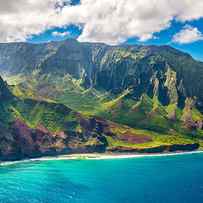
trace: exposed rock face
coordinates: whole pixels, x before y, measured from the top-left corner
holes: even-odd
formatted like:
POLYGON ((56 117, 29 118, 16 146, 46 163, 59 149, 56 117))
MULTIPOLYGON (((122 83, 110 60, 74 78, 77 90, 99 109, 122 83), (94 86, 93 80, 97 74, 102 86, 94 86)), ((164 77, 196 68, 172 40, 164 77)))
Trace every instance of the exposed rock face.
POLYGON ((199 148, 199 143, 189 144, 183 144, 163 145, 155 147, 142 148, 117 146, 119 147, 108 147, 108 143, 104 135, 124 141, 136 144, 144 143, 152 141, 147 135, 135 134, 129 129, 123 134, 117 131, 116 132, 113 130, 118 128, 117 124, 110 122, 98 118, 84 119, 82 117, 80 121, 82 130, 81 133, 75 134, 68 132, 63 132, 53 133, 41 125, 34 129, 30 128, 22 121, 18 119, 14 122, 11 130, 3 128, 0 128, 1 135, 0 154, 0 160, 15 160, 27 158, 33 158, 35 157, 74 153, 87 153, 98 152, 100 153, 108 151, 111 152, 121 152, 126 153, 130 152, 145 153, 158 153, 165 152, 186 151, 190 151, 195 150, 199 148))
POLYGON ((186 98, 185 102, 185 106, 183 112, 182 118, 181 118, 186 128, 191 129, 202 129, 203 123, 203 116, 201 115, 199 115, 194 111, 195 107, 195 99, 193 98, 186 98), (197 114, 197 115, 192 115, 196 113, 197 114))
POLYGON ((132 133, 129 129, 126 133, 116 132, 115 131, 120 125, 98 118, 94 118, 86 119, 78 115, 79 121, 82 129, 78 132, 74 132, 70 131, 53 133, 41 125, 34 129, 31 128, 22 121, 18 119, 14 121, 11 129, 0 128, 2 131, 1 137, 0 152, 0 160, 14 160, 26 158, 30 158, 49 155, 54 155, 72 153, 78 153, 105 152, 108 145, 106 138, 107 136, 129 142, 135 143, 139 143, 150 142, 151 138, 146 135, 137 135, 132 133))
POLYGON ((177 104, 178 102, 178 93, 176 88, 177 86, 177 79, 176 72, 171 69, 170 68, 169 66, 166 73, 166 80, 164 85, 165 85, 166 88, 167 86, 169 99, 171 104, 177 104))
POLYGON ((159 100, 164 104, 173 103, 177 103, 180 107, 184 102, 185 97, 197 97, 197 103, 198 107, 203 109, 203 63, 195 61, 188 55, 172 48, 167 46, 109 46, 104 44, 92 43, 80 43, 75 40, 67 40, 62 42, 54 42, 43 44, 33 45, 35 44, 20 43, 0 44, 0 72, 7 72, 11 74, 23 73, 24 74, 29 74, 37 70, 42 73, 57 74, 69 74, 75 78, 82 80, 85 87, 93 87, 106 90, 115 93, 119 93, 128 88, 133 88, 133 98, 139 98, 144 92, 151 96, 158 96, 159 100))
POLYGON ((1 136, 0 153, 0 160, 14 160, 26 158, 30 158, 49 155, 55 155, 71 153, 104 152, 106 149, 106 142, 104 137, 98 135, 96 131, 87 136, 85 133, 77 134, 71 134, 63 132, 53 133, 46 129, 45 127, 41 126, 35 129, 32 129, 26 125, 22 120, 16 120, 13 124, 12 129, 0 129, 2 132, 1 136))

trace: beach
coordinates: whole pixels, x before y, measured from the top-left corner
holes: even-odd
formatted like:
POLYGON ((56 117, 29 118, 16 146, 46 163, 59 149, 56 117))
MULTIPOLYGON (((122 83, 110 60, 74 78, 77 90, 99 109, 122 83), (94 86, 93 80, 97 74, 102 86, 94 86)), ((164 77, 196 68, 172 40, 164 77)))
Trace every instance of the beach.
POLYGON ((47 156, 36 158, 26 159, 14 161, 4 161, 0 162, 0 166, 11 165, 21 163, 31 162, 40 161, 46 161, 65 160, 95 160, 120 159, 124 159, 148 157, 154 157, 171 156, 175 156, 191 154, 203 153, 203 151, 197 150, 198 151, 181 152, 163 153, 145 154, 141 154, 135 153, 137 154, 127 153, 91 153, 71 154, 54 156, 47 156))

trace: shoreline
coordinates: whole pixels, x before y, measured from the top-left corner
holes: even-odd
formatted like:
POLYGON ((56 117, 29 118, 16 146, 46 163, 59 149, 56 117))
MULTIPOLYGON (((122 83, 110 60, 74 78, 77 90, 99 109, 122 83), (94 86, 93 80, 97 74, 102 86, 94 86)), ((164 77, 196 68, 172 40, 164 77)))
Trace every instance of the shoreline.
POLYGON ((42 161, 46 161, 65 160, 108 160, 113 159, 111 160, 120 159, 125 159, 140 158, 153 157, 172 156, 178 156, 183 155, 196 154, 203 153, 203 151, 199 150, 196 151, 182 152, 162 153, 152 154, 144 154, 120 153, 91 153, 71 154, 54 156, 47 156, 36 158, 25 159, 16 161, 0 161, 0 167, 2 166, 13 165, 22 163, 26 163, 42 161))

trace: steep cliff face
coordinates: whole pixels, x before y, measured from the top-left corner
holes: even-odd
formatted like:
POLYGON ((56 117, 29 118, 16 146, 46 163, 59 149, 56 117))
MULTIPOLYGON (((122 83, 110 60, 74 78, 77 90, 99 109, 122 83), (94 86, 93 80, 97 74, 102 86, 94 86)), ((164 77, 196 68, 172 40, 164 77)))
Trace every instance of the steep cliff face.
POLYGON ((130 47, 126 48, 115 48, 111 50, 108 50, 102 58, 99 68, 96 68, 93 77, 93 83, 94 87, 99 88, 101 87, 114 93, 119 93, 128 88, 133 88, 133 98, 139 98, 144 92, 150 96, 154 96, 153 94, 157 95, 162 104, 166 105, 177 102, 179 106, 183 106, 185 98, 196 96, 198 105, 202 106, 203 97, 202 94, 203 90, 200 84, 202 84, 203 70, 203 64, 195 61, 188 55, 182 53, 169 47, 130 47))
MULTIPOLYGON (((12 70, 14 76, 19 72, 23 78, 21 83, 14 88, 15 94, 19 96, 31 97, 36 99, 50 99, 64 104, 72 108, 77 111, 99 115, 105 108, 105 102, 123 95, 126 90, 130 90, 126 98, 132 101, 133 105, 142 101, 143 95, 147 95, 154 102, 151 109, 150 120, 145 118, 150 116, 145 113, 142 121, 138 122, 137 117, 128 105, 117 109, 118 115, 114 109, 109 110, 114 113, 114 118, 119 117, 126 117, 126 112, 134 118, 132 126, 139 126, 134 123, 142 123, 148 129, 148 123, 153 123, 160 110, 162 113, 159 117, 163 123, 155 122, 154 126, 161 126, 165 129, 170 129, 168 123, 178 121, 184 122, 180 119, 183 110, 187 104, 187 98, 194 98, 196 110, 203 112, 203 63, 195 61, 192 57, 168 46, 108 46, 104 44, 84 43, 80 43, 75 40, 68 40, 61 42, 55 42, 37 45, 23 43, 5 44, 0 44, 0 47, 4 47, 6 51, 0 50, 0 69, 5 72, 7 71, 6 66, 11 74, 12 70), (155 109, 153 105, 160 103, 155 109), (121 110, 124 113, 120 115, 121 110)), ((130 120, 127 118, 124 124, 129 124, 130 120)), ((115 121, 111 115, 109 118, 115 121)), ((136 113, 140 115, 144 112, 136 113)), ((123 101, 124 105, 127 102, 123 101)), ((140 110, 135 111, 140 112, 140 110)))
POLYGON ((67 40, 62 42, 54 42, 38 45, 22 43, 0 44, 0 71, 5 73, 14 74, 25 74, 30 75, 36 70, 43 74, 56 74, 60 75, 69 74, 74 78, 80 80, 85 88, 92 87, 98 89, 103 89, 115 94, 119 94, 127 88, 133 88, 132 98, 139 99, 142 94, 145 93, 151 96, 157 95, 162 104, 167 105, 170 103, 177 103, 179 107, 184 107, 184 102, 186 97, 197 97, 196 104, 202 111, 203 105, 203 63, 196 61, 186 54, 167 46, 109 46, 104 44, 84 43, 80 43, 75 40, 67 40))
POLYGON ((195 104, 196 102, 194 98, 186 98, 185 105, 181 119, 183 122, 186 128, 193 129, 191 130, 198 129, 203 129, 203 115, 196 109, 195 104))

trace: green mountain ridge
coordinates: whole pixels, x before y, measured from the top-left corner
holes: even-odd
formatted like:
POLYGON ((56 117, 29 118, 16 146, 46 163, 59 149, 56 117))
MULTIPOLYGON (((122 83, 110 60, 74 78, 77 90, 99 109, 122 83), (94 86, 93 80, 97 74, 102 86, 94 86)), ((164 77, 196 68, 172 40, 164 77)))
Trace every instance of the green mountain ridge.
POLYGON ((35 146, 38 150, 27 153, 16 153, 20 156, 36 156, 60 153, 105 151, 154 152, 185 150, 191 150, 203 146, 203 116, 202 112, 203 102, 203 63, 196 61, 189 55, 167 46, 109 46, 104 44, 80 43, 75 40, 68 40, 60 42, 53 42, 39 45, 23 43, 0 44, 0 72, 9 85, 4 82, 0 82, 0 95, 7 95, 1 102, 2 109, 0 117, 0 126, 9 133, 14 141, 16 137, 15 132, 19 132, 22 137, 24 131, 18 129, 26 129, 28 140, 33 132, 37 138, 40 133, 44 134, 48 133, 47 137, 48 141, 45 152, 39 148, 45 145, 41 140, 37 142, 31 139, 30 145, 35 146), (2 122, 7 114, 7 123, 2 122))
POLYGON ((198 108, 202 111, 203 91, 202 87, 203 75, 203 63, 196 61, 190 56, 168 46, 109 46, 104 44, 84 43, 80 43, 75 40, 68 40, 60 42, 54 42, 43 44, 12 43, 8 44, 0 44, 0 73, 10 75, 16 75, 20 74, 28 76, 37 73, 46 75, 55 74, 62 76, 69 74, 71 77, 79 81, 84 88, 94 88, 98 90, 104 90, 118 95, 128 88, 133 88, 133 97, 139 99, 144 92, 151 97, 156 94, 163 105, 176 102, 183 108, 186 97, 195 97, 198 108))

